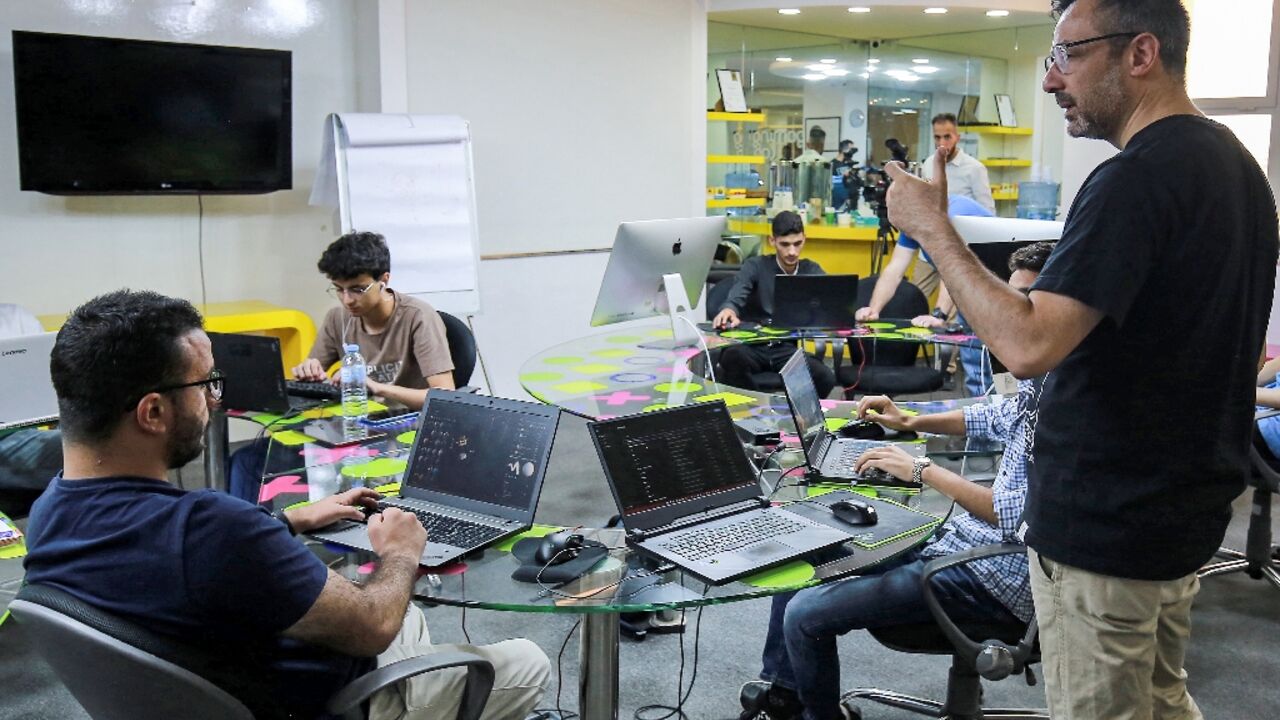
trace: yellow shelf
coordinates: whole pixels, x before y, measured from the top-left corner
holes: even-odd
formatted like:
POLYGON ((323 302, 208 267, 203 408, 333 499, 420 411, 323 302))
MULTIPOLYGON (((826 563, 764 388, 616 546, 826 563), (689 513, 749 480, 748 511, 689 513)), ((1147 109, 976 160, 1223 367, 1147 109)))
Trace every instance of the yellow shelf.
POLYGON ((997 167, 1024 168, 1031 167, 1032 163, 1030 160, 1026 160, 1005 158, 992 158, 988 159, 982 159, 981 162, 984 166, 991 167, 997 167))
POLYGON ((962 126, 958 126, 958 130, 963 133, 971 133, 1001 135, 1030 136, 1034 133, 1031 128, 993 126, 962 126))
POLYGON ((712 164, 762 164, 766 162, 765 156, 761 155, 707 155, 707 163, 712 164))
POLYGON ((993 199, 997 201, 1016 201, 1018 198, 1018 192, 1014 191, 1015 192, 1001 192, 993 193, 993 199))
POLYGON ((763 123, 765 119, 764 113, 735 113, 727 112, 707 111, 707 121, 714 121, 744 122, 755 123, 763 123))
MULTIPOLYGON (((878 228, 874 226, 855 226, 847 227, 831 226, 824 223, 805 223, 805 234, 807 239, 828 240, 856 240, 875 241, 878 228)), ((770 223, 763 221, 739 220, 729 220, 728 227, 731 232, 737 233, 761 235, 770 235, 772 231, 770 223)))
POLYGON ((706 206, 710 208, 745 207, 764 207, 766 203, 766 198, 728 198, 724 199, 708 199, 706 206))

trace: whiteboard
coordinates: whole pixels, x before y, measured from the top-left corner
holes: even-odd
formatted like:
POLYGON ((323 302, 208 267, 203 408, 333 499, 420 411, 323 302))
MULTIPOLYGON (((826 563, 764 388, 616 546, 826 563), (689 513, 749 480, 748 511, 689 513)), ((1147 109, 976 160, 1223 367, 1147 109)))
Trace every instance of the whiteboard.
POLYGON ((342 232, 357 230, 381 233, 386 238, 392 257, 390 285, 400 292, 422 297, 438 309, 458 315, 474 315, 480 311, 478 280, 479 247, 469 124, 460 117, 398 114, 330 114, 326 120, 325 140, 310 204, 338 207, 342 232))

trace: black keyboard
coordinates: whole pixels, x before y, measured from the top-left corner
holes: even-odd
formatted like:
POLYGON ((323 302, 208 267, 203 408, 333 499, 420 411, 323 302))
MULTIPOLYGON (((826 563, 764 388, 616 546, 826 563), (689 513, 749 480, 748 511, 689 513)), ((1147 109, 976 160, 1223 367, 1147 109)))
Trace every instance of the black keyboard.
POLYGON ((753 517, 739 522, 710 528, 688 531, 671 540, 660 544, 664 549, 694 561, 741 548, 759 541, 799 531, 807 526, 773 513, 759 513, 753 517))
POLYGON ((325 382, 311 382, 292 380, 286 380, 286 390, 287 394, 303 398, 339 401, 341 397, 341 390, 338 386, 325 382))
POLYGON ((427 531, 429 541, 462 548, 469 548, 484 545, 502 535, 506 531, 499 529, 402 505, 391 503, 379 503, 379 510, 392 507, 415 514, 427 531))

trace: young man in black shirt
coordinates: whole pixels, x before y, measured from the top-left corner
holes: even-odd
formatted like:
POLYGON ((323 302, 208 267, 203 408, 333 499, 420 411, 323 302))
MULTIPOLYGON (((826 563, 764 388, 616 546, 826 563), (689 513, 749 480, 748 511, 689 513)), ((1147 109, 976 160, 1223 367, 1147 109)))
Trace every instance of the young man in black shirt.
POLYGON ((1057 99, 1073 136, 1105 139, 1122 151, 1090 175, 1070 209, 1062 238, 1028 296, 1012 291, 983 269, 946 220, 946 183, 928 184, 894 167, 889 202, 891 222, 925 246, 975 331, 1019 378, 1049 373, 1039 400, 1024 523, 1042 643, 1050 712, 1056 720, 1087 718, 1200 718, 1182 670, 1197 568, 1210 559, 1225 534, 1233 499, 1244 490, 1254 397, 1254 375, 1270 308, 1278 246, 1276 208, 1265 174, 1228 128, 1205 118, 1187 96, 1184 79, 1189 20, 1179 0, 1057 0, 1059 19, 1043 88, 1057 99))
MULTIPOLYGON (((753 257, 745 261, 734 280, 726 300, 713 320, 716 329, 732 329, 743 321, 766 322, 773 315, 775 279, 777 275, 815 275, 826 274, 818 263, 800 257, 805 241, 803 220, 793 211, 782 211, 772 221, 772 235, 767 239, 776 254, 753 257)), ((779 371, 796 350, 792 341, 774 341, 769 343, 726 346, 720 357, 721 381, 734 386, 756 390, 752 374, 779 371)), ((826 398, 836 385, 835 373, 822 362, 811 356, 806 356, 811 374, 820 397, 826 398)))

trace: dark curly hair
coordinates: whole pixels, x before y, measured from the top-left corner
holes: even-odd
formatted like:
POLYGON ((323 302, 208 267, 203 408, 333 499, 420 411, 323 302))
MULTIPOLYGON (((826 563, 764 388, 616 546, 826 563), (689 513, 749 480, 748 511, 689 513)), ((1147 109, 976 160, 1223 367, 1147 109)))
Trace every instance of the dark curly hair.
POLYGON ((50 362, 52 380, 58 400, 61 430, 70 439, 82 442, 102 442, 113 435, 122 417, 141 396, 161 386, 181 383, 189 369, 180 340, 186 333, 203 328, 203 317, 188 301, 164 296, 154 292, 123 289, 91 299, 74 310, 57 334, 50 362))
POLYGON ((797 213, 788 210, 780 212, 776 215, 772 221, 771 229, 774 237, 782 237, 804 232, 804 225, 803 221, 797 213))
POLYGON ((1038 273, 1042 270, 1056 244, 1050 241, 1041 241, 1023 247, 1017 250, 1009 257, 1008 264, 1010 271, 1025 270, 1038 273))
MULTIPOLYGON (((1096 7, 1096 26, 1099 34, 1122 33, 1150 33, 1159 40, 1161 63, 1170 75, 1181 78, 1185 73, 1190 33, 1190 18, 1181 0, 1098 0, 1096 7)), ((1052 0, 1052 12, 1059 17, 1075 4, 1076 0, 1052 0)), ((1126 38, 1116 38, 1113 47, 1117 47, 1126 38)))
POLYGON ((317 264, 318 269, 330 279, 344 281, 354 279, 363 274, 367 274, 375 280, 390 271, 390 253, 384 237, 378 233, 368 232, 351 232, 341 236, 327 247, 317 264))

